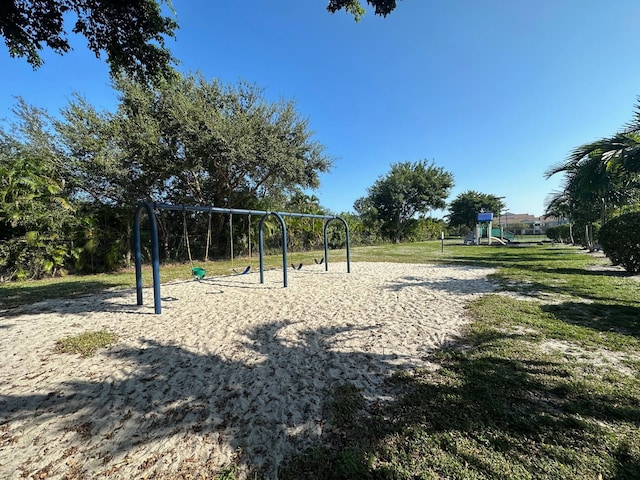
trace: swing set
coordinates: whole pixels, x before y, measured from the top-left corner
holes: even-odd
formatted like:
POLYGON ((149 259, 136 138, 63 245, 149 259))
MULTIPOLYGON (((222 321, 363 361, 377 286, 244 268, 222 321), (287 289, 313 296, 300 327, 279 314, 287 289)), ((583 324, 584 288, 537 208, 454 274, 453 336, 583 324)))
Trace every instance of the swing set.
MULTIPOLYGON (((222 213, 229 214, 230 234, 230 248, 232 267, 234 254, 233 249, 233 232, 232 215, 249 215, 249 253, 250 245, 251 215, 260 215, 261 219, 258 225, 260 283, 264 284, 264 241, 263 228, 266 220, 272 216, 276 218, 281 228, 282 242, 283 288, 288 286, 287 233, 284 217, 298 217, 318 219, 324 220, 324 258, 318 261, 314 258, 315 264, 325 264, 325 271, 329 270, 328 243, 328 225, 336 219, 344 225, 346 236, 346 247, 347 273, 350 273, 350 244, 348 223, 340 216, 308 214, 289 212, 280 212, 226 208, 163 204, 147 202, 140 202, 136 209, 134 217, 134 248, 136 279, 137 305, 143 305, 143 298, 141 232, 141 219, 144 211, 148 215, 151 234, 151 252, 154 298, 154 310, 156 314, 161 314, 159 236, 156 212, 161 211, 183 211, 183 225, 185 241, 194 279, 201 280, 206 276, 206 268, 194 265, 191 253, 187 229, 186 212, 209 212, 209 217, 205 255, 205 266, 208 259, 208 251, 211 238, 211 214, 216 213, 222 213)), ((238 274, 246 274, 250 272, 251 264, 243 270, 238 274)))
MULTIPOLYGON (((206 273, 206 266, 209 256, 209 248, 211 243, 212 217, 213 210, 209 210, 204 262, 205 266, 194 266, 191 251, 187 224, 186 207, 183 211, 183 237, 185 242, 193 277, 199 281, 205 277, 206 273)), ((229 213, 229 227, 230 253, 232 269, 234 273, 243 275, 249 273, 251 266, 250 264, 240 272, 233 268, 234 260, 233 227, 233 213, 229 213)), ((248 241, 249 259, 251 259, 251 212, 248 215, 248 241)))

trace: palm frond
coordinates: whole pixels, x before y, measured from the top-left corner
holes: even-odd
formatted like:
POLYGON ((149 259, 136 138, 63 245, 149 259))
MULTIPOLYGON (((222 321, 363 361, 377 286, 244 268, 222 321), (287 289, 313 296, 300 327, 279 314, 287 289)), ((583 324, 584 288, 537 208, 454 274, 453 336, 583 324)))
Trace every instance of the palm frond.
POLYGON ((623 134, 636 133, 640 131, 640 97, 639 97, 635 106, 633 119, 624 126, 623 134))
POLYGON ((544 175, 545 179, 549 179, 550 177, 559 173, 566 173, 577 170, 584 161, 589 158, 600 153, 607 139, 602 139, 597 141, 581 145, 573 150, 564 161, 558 162, 545 171, 544 175))

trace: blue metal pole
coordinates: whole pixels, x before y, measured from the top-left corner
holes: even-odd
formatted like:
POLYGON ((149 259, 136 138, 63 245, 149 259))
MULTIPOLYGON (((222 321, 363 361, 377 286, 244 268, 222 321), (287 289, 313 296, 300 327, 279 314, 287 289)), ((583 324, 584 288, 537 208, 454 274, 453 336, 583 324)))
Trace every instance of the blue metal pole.
POLYGON ((350 234, 348 225, 346 221, 341 217, 332 217, 324 223, 324 232, 325 264, 325 271, 328 271, 328 227, 329 223, 333 220, 340 220, 345 227, 346 241, 346 253, 347 269, 347 273, 350 273, 350 234))
POLYGON ((135 267, 136 283, 137 305, 143 305, 143 296, 142 265, 141 244, 140 221, 141 213, 145 207, 141 204, 139 204, 136 209, 134 217, 134 255, 135 267))
POLYGON ((338 216, 307 214, 291 212, 269 212, 265 211, 228 208, 175 205, 156 203, 140 202, 136 210, 134 221, 134 241, 136 276, 136 288, 138 305, 142 305, 142 264, 140 232, 140 218, 143 209, 147 211, 150 221, 152 249, 152 260, 155 314, 161 313, 160 281, 159 271, 160 267, 159 244, 157 222, 154 210, 186 211, 251 215, 252 214, 263 214, 259 224, 260 283, 264 283, 264 263, 263 226, 266 219, 269 215, 274 215, 280 223, 282 231, 283 253, 283 281, 284 287, 288 286, 287 233, 284 217, 316 218, 325 220, 324 228, 325 270, 328 270, 328 248, 327 227, 329 222, 338 217, 345 224, 347 235, 347 268, 350 273, 349 232, 345 221, 338 216))
POLYGON ((262 217, 260 221, 258 226, 259 242, 259 261, 260 279, 260 283, 263 284, 264 282, 264 259, 263 236, 263 229, 264 223, 269 214, 265 213, 262 217))
POLYGON ((136 281, 137 305, 143 305, 143 297, 142 290, 143 286, 142 277, 142 264, 140 226, 140 219, 143 210, 146 210, 150 223, 152 250, 152 264, 153 278, 154 300, 154 309, 156 314, 161 314, 160 276, 159 272, 160 266, 158 233, 156 217, 152 204, 145 202, 140 202, 137 207, 134 219, 134 251, 135 259, 136 281))
POLYGON ((330 221, 330 219, 326 220, 325 220, 323 228, 324 246, 324 257, 325 271, 328 271, 328 237, 327 233, 328 229, 328 225, 330 221))
POLYGON ((283 218, 280 213, 276 212, 271 212, 279 221, 281 225, 282 232, 283 256, 283 286, 286 288, 288 285, 288 271, 287 248, 287 236, 286 225, 283 218))
POLYGON ((274 215, 278 220, 281 226, 283 250, 283 286, 288 287, 288 277, 287 254, 287 240, 286 225, 281 215, 277 212, 268 212, 263 215, 258 225, 259 233, 259 245, 260 267, 260 283, 264 283, 264 261, 263 238, 263 227, 266 220, 270 215, 274 215))
POLYGON ((161 314, 160 273, 160 266, 159 243, 157 222, 155 212, 151 205, 147 203, 147 210, 150 220, 152 251, 152 264, 153 278, 154 300, 154 309, 156 314, 161 314))
POLYGON ((204 212, 242 214, 248 215, 249 214, 261 215, 270 214, 277 214, 283 217, 315 218, 322 219, 331 219, 336 217, 332 215, 325 215, 309 214, 293 212, 271 212, 260 210, 237 209, 233 208, 226 208, 210 206, 205 207, 201 206, 171 205, 172 204, 153 203, 154 209, 161 210, 185 211, 204 212))

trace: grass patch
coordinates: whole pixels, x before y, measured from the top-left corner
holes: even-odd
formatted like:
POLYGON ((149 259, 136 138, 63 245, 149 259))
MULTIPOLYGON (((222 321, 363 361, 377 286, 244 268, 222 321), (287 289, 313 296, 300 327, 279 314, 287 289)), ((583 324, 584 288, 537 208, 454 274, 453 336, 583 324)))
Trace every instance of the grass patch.
POLYGON ((98 349, 107 347, 115 343, 118 339, 117 335, 107 331, 93 331, 91 332, 85 332, 75 336, 67 337, 56 342, 55 349, 55 353, 62 353, 79 354, 86 357, 92 356, 98 349))
POLYGON ((603 478, 640 479, 640 375, 640 320, 639 283, 627 276, 589 270, 585 267, 599 261, 575 249, 543 246, 512 249, 470 248, 442 261, 496 267, 495 279, 504 289, 533 299, 529 300, 501 295, 486 295, 467 307, 475 321, 466 328, 458 348, 439 351, 432 358, 440 368, 395 374, 390 381, 397 394, 396 401, 360 405, 358 415, 346 418, 319 448, 294 458, 281 478, 358 479, 594 479, 603 478))
POLYGON ((484 479, 540 479, 637 478, 640 471, 640 437, 636 428, 640 421, 640 380, 637 375, 638 344, 633 342, 621 348, 616 338, 622 333, 612 332, 603 337, 589 325, 568 325, 570 332, 564 331, 564 321, 542 310, 540 304, 512 299, 504 306, 505 297, 489 296, 471 306, 477 321, 469 327, 464 337, 465 348, 439 352, 435 359, 441 368, 435 371, 418 370, 409 375, 396 375, 391 379, 400 394, 397 401, 366 408, 365 414, 350 418, 344 427, 350 434, 331 438, 323 449, 299 457, 290 465, 284 478, 298 478, 301 473, 314 478, 413 479, 417 478, 484 479), (600 350, 591 353, 598 361, 545 347, 549 338, 559 338, 576 348, 589 349, 596 345, 600 350), (635 359, 633 374, 621 372, 608 356, 610 345, 635 359), (348 469, 340 460, 349 457, 348 469), (354 477, 354 465, 359 467, 354 477))
POLYGON ((358 413, 364 406, 365 402, 360 391, 352 384, 346 384, 335 386, 329 406, 331 414, 332 422, 339 425, 343 428, 353 426, 356 422, 358 413))

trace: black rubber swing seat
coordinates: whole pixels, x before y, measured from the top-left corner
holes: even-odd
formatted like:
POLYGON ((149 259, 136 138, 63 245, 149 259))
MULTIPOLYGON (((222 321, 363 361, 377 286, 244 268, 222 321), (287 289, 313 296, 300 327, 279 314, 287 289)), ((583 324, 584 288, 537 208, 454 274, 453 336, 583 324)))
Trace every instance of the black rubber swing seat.
POLYGON ((249 265, 243 270, 239 272, 237 270, 233 269, 234 273, 238 275, 243 275, 249 273, 251 266, 249 265))
POLYGON ((315 264, 319 265, 323 263, 324 262, 324 258, 322 258, 319 260, 318 260, 314 258, 314 260, 315 264))
POLYGON ((195 279, 200 280, 204 278, 206 273, 206 269, 199 267, 193 267, 192 270, 192 274, 195 279))
POLYGON ((302 268, 303 264, 301 263, 297 266, 293 264, 291 264, 291 267, 296 270, 300 270, 302 268))

